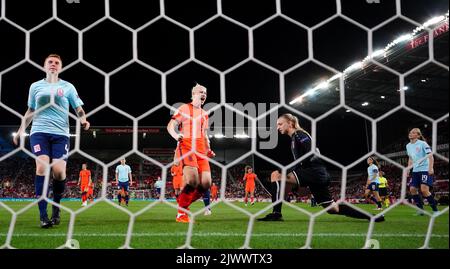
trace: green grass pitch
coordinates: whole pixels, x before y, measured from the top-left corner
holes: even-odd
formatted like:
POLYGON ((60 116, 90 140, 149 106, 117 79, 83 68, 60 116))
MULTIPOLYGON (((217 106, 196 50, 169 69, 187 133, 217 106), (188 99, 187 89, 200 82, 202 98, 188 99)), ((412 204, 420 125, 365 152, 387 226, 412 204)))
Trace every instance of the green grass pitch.
MULTIPOLYGON (((131 216, 103 201, 99 201, 91 207, 76 215, 72 238, 78 241, 81 249, 110 248, 118 248, 124 245, 131 216)), ((250 218, 245 214, 223 203, 214 204, 211 216, 198 215, 195 219, 190 245, 195 248, 209 248, 220 249, 239 248, 244 245, 250 218)), ((134 248, 153 249, 175 248, 185 245, 187 239, 186 235, 189 225, 175 222, 176 209, 161 202, 135 218, 130 246, 134 248)), ((415 209, 405 206, 399 206, 385 214, 386 221, 382 223, 375 223, 372 238, 379 241, 381 249, 409 249, 423 247, 430 220, 429 216, 414 216, 415 209)), ((308 216, 283 204, 283 222, 254 222, 250 247, 258 249, 286 249, 299 248, 305 245, 309 224, 308 216)), ((369 226, 369 221, 353 219, 342 216, 323 214, 315 220, 311 247, 328 249, 363 248, 369 226)), ((11 243, 14 248, 38 249, 57 248, 65 243, 68 229, 70 213, 62 211, 61 225, 44 230, 39 227, 37 205, 16 216, 17 218, 11 243)), ((445 249, 449 249, 449 216, 447 211, 435 220, 429 247, 445 249)), ((0 246, 5 243, 12 215, 4 208, 0 206, 0 246)), ((253 206, 245 207, 242 202, 234 202, 233 204, 244 209, 253 214, 269 206, 269 203, 257 203, 253 206)), ((135 213, 152 203, 147 201, 130 201, 129 210, 135 213)), ((16 212, 25 206, 28 202, 3 202, 16 212)), ((79 210, 81 203, 74 201, 63 201, 63 205, 74 210, 79 210)), ((312 208, 306 204, 293 204, 311 212, 316 212, 322 209, 318 207, 312 208)), ((190 207, 194 212, 203 208, 203 203, 199 201, 190 207)), ((359 205, 366 210, 374 214, 373 205, 359 205)), ((49 215, 51 210, 49 204, 49 215)))

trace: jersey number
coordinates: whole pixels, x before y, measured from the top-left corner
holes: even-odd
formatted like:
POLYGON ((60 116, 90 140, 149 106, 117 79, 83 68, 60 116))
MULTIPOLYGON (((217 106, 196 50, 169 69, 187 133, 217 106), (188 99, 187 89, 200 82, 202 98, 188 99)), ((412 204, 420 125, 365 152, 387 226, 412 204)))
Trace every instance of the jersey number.
POLYGON ((422 175, 422 182, 427 182, 428 176, 429 175, 422 175))

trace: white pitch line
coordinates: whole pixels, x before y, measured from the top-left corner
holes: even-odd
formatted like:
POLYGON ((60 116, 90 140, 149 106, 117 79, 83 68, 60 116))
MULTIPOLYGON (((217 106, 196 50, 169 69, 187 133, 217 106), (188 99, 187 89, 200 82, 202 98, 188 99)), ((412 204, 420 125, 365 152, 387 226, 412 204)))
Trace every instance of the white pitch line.
MULTIPOLYGON (((261 233, 257 234, 252 234, 252 237, 305 237, 309 234, 305 233, 261 233)), ((81 237, 124 237, 127 235, 123 233, 74 233, 72 238, 81 237)), ((364 233, 318 233, 313 235, 313 237, 364 237, 367 235, 364 233)), ((239 233, 195 233, 191 236, 208 237, 245 237, 247 234, 239 233)), ((186 236, 186 233, 133 233, 132 236, 137 237, 145 237, 172 236, 170 237, 186 236)), ((68 235, 63 233, 47 234, 32 233, 26 234, 14 234, 13 237, 65 237, 68 235)), ((381 237, 425 237, 425 235, 417 234, 372 234, 372 238, 381 237)), ((435 234, 431 237, 438 238, 448 238, 450 235, 437 235, 435 234)), ((0 236, 6 236, 6 233, 0 233, 0 236)))

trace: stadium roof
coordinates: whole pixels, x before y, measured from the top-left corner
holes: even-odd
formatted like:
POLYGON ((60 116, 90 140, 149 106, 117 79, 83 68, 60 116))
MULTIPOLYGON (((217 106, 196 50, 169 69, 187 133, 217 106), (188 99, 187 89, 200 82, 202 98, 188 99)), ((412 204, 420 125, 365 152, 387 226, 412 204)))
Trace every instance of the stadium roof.
POLYGON ((403 74, 429 60, 429 34, 424 27, 431 27, 434 38, 434 52, 436 60, 440 63, 448 65, 448 34, 449 24, 448 13, 444 16, 435 17, 424 23, 421 27, 417 27, 411 34, 402 35, 397 39, 386 45, 385 49, 376 51, 365 59, 346 68, 343 73, 339 73, 301 90, 301 94, 292 99, 289 103, 300 110, 315 116, 320 115, 325 109, 339 104, 339 77, 344 76, 345 94, 346 104, 375 118, 380 116, 400 104, 400 90, 406 91, 406 105, 433 118, 439 118, 447 113, 448 93, 448 71, 441 66, 431 63, 420 68, 411 74, 405 77, 404 87, 400 88, 400 82, 398 74, 403 74))

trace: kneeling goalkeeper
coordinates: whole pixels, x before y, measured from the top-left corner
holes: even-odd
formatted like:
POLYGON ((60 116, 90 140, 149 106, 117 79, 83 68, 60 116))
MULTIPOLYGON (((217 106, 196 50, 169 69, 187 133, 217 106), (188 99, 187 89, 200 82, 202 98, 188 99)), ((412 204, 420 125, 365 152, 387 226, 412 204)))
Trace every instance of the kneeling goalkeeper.
MULTIPOLYGON (((337 214, 360 219, 370 219, 370 216, 362 213, 344 204, 339 205, 332 199, 329 188, 330 177, 322 161, 317 156, 311 156, 298 163, 293 169, 287 173, 286 184, 286 189, 291 188, 295 188, 300 186, 304 187, 308 186, 318 205, 326 208, 332 204, 334 205, 327 212, 330 214, 337 214)), ((279 132, 290 136, 292 140, 291 145, 291 150, 295 160, 299 159, 303 156, 311 151, 311 137, 299 124, 298 118, 291 114, 284 114, 277 119, 277 128, 279 132)), ((279 199, 281 186, 281 175, 279 171, 274 171, 271 175, 271 180, 260 180, 267 191, 271 194, 273 203, 279 199)), ((281 212, 282 204, 281 202, 273 206, 273 212, 263 218, 257 219, 260 221, 283 221, 281 212)), ((378 222, 384 221, 384 216, 381 216, 374 220, 378 222)))

